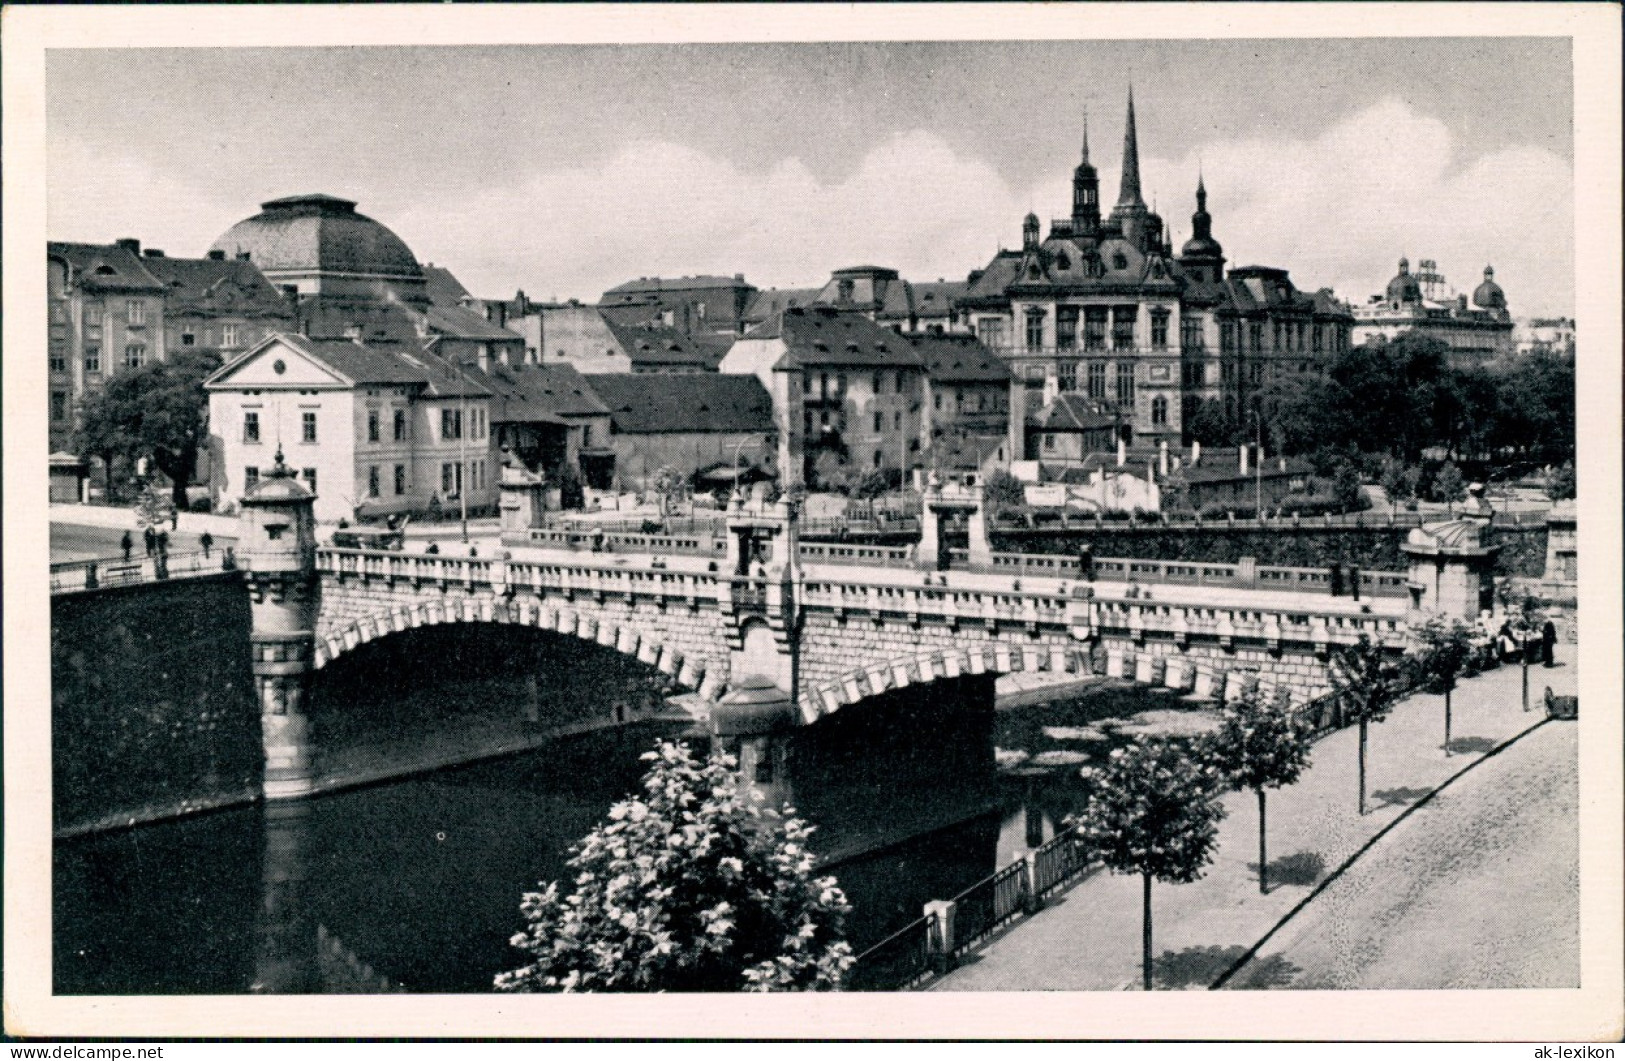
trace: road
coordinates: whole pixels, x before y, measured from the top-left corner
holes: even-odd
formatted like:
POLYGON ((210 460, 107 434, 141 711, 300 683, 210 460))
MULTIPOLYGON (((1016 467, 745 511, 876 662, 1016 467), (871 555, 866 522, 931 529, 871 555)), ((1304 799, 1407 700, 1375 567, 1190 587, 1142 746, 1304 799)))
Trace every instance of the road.
MULTIPOLYGON (((52 564, 85 560, 115 558, 121 555, 120 539, 123 532, 120 528, 63 523, 53 521, 50 526, 50 557, 52 564)), ((170 531, 170 553, 190 552, 200 549, 197 535, 185 532, 170 531)), ((131 530, 135 557, 144 554, 143 538, 139 530, 131 530)), ((235 538, 216 535, 214 544, 217 549, 235 544, 235 538)))
POLYGON ((1547 723, 1466 774, 1404 820, 1283 928, 1227 986, 1235 988, 1286 987, 1296 989, 1460 989, 1577 988, 1579 983, 1577 727, 1571 723, 1547 723))

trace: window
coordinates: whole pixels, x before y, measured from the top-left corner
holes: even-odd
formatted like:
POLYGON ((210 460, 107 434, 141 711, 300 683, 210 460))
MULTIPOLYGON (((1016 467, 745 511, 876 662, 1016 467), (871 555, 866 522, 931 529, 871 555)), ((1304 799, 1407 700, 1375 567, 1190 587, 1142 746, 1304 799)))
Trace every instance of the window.
POLYGON ((457 465, 450 463, 442 463, 441 492, 449 497, 453 494, 457 472, 457 465))
POLYGON ((977 333, 982 342, 991 349, 999 349, 1005 346, 1005 321, 998 318, 983 318, 977 321, 977 333))
POLYGON ((101 366, 99 346, 93 345, 86 345, 84 356, 84 371, 88 374, 101 373, 101 366))
POLYGON ((593 436, 591 424, 584 424, 582 430, 581 449, 589 449, 593 448, 593 436))
POLYGON ((67 359, 65 353, 59 350, 54 349, 49 352, 48 358, 49 366, 49 371, 55 373, 63 373, 67 371, 67 359))
POLYGON ((393 413, 393 440, 399 442, 408 439, 408 423, 405 410, 395 409, 393 413))
POLYGON ((895 390, 898 395, 903 395, 905 392, 905 377, 902 371, 896 372, 894 381, 895 385, 895 390))
POLYGON ((145 344, 130 344, 125 347, 124 365, 125 369, 138 369, 145 363, 145 344))
POLYGON ((1250 366, 1250 378, 1251 382, 1254 386, 1261 385, 1263 378, 1263 371, 1264 367, 1262 363, 1255 363, 1250 366))
POLYGON ((819 392, 820 400, 827 400, 830 394, 830 380, 827 372, 821 372, 819 379, 819 392))
POLYGON ((60 422, 68 419, 68 393, 59 391, 52 391, 50 398, 51 420, 60 422))
POLYGON ((1129 364, 1118 364, 1116 368, 1116 392, 1118 404, 1124 406, 1132 406, 1134 401, 1134 385, 1133 366, 1129 364))
POLYGON ((1077 387, 1077 362, 1061 362, 1058 366, 1058 387, 1060 391, 1075 391, 1077 387))
POLYGON ((1169 313, 1165 310, 1154 310, 1151 315, 1152 333, 1152 346, 1157 349, 1166 349, 1168 342, 1168 333, 1169 313))
POLYGON ((381 433, 380 414, 377 409, 369 409, 367 415, 367 431, 368 441, 374 443, 379 442, 381 433))
POLYGON ((244 412, 243 429, 243 443, 256 444, 261 440, 259 411, 249 410, 244 412))
POLYGON ((1043 347, 1044 331, 1044 321, 1045 313, 1041 310, 1029 310, 1025 319, 1025 339, 1027 348, 1039 348, 1043 347))
POLYGON ((1165 397, 1159 396, 1152 400, 1151 409, 1152 425, 1157 426, 1166 426, 1168 419, 1168 404, 1165 397))
POLYGON ((902 424, 902 415, 901 411, 894 411, 893 422, 893 430, 901 430, 902 424))
POLYGON ((940 392, 935 392, 933 395, 933 406, 936 411, 941 411, 942 407, 942 396, 940 392))
POLYGON ((1112 315, 1112 344, 1114 350, 1132 350, 1135 345, 1134 327, 1137 315, 1137 306, 1114 307, 1112 315))
POLYGON ((194 346, 196 342, 196 338, 194 334, 190 332, 183 332, 180 336, 180 342, 183 347, 190 347, 194 346))
POLYGON ((259 470, 257 466, 245 466, 244 472, 245 492, 252 489, 256 485, 259 480, 259 470))
POLYGON ((881 372, 873 373, 872 388, 874 395, 878 396, 883 393, 884 378, 881 372))
POLYGON ((1236 323, 1229 321, 1225 321, 1220 325, 1221 352, 1226 353, 1232 352, 1236 349, 1237 331, 1236 323))
POLYGON ((1248 324, 1248 336, 1249 348, 1254 352, 1260 352, 1263 348, 1263 328, 1262 323, 1257 322, 1253 322, 1248 324))
POLYGON ((406 491, 406 469, 404 465, 397 464, 394 467, 394 493, 398 496, 403 495, 406 491))
POLYGON ((234 324, 223 324, 221 331, 221 346, 225 348, 233 348, 237 346, 237 326, 234 324))
POLYGON ((1061 306, 1056 309, 1056 348, 1061 349, 1075 349, 1077 338, 1077 326, 1079 314, 1078 308, 1073 306, 1061 306))
POLYGON ((302 477, 313 495, 317 492, 317 469, 313 467, 307 467, 302 470, 302 477))
POLYGON ((1064 251, 1059 253, 1056 259, 1056 266, 1059 271, 1066 271, 1070 269, 1071 264, 1069 256, 1064 251))
POLYGON ((138 300, 127 300, 127 323, 132 326, 141 326, 145 324, 145 304, 138 300))
POLYGON ((873 466, 878 469, 882 464, 882 455, 881 451, 877 450, 873 452, 873 466))
POLYGON ((440 433, 442 440, 454 440, 462 438, 462 424, 461 409, 441 409, 441 429, 440 433))
POLYGON ((380 496, 380 471, 378 466, 369 466, 368 473, 368 496, 371 498, 376 498, 380 496))
POLYGON ((1200 362, 1187 362, 1182 365, 1184 386, 1188 388, 1194 388, 1203 386, 1205 382, 1205 365, 1200 362))
POLYGON ((1053 451, 1055 448, 1055 435, 1051 433, 1045 433, 1043 441, 1043 448, 1047 451, 1053 451))
POLYGON ((883 413, 877 412, 873 414, 874 431, 879 434, 883 429, 883 413))
POLYGON ((303 443, 317 443, 317 412, 312 410, 304 410, 301 414, 301 435, 303 443))
POLYGON ((1084 312, 1085 330, 1084 337, 1084 349, 1096 351, 1105 349, 1105 340, 1107 317, 1108 311, 1104 308, 1088 307, 1084 312))
POLYGON ((1323 347, 1323 328, 1318 324, 1313 327, 1311 334, 1312 350, 1317 353, 1321 352, 1323 347))
POLYGON ((84 308, 84 317, 86 325, 100 325, 102 322, 102 307, 100 303, 87 303, 84 308))
POLYGON ((1093 362, 1088 365, 1087 374, 1088 396, 1093 399, 1104 399, 1106 395, 1106 365, 1101 362, 1093 362))
POLYGON ((1224 361, 1221 365, 1221 372, 1222 382, 1226 385, 1232 385, 1235 381, 1236 374, 1235 369, 1235 363, 1232 361, 1224 361))

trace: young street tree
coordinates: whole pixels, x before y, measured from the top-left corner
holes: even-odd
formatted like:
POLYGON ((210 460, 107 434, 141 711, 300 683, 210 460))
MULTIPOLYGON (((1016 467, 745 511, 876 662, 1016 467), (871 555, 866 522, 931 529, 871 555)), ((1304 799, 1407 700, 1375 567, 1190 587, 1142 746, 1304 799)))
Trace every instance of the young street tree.
POLYGON ((1366 814, 1366 770, 1369 723, 1382 721, 1402 694, 1403 680, 1400 668, 1379 643, 1362 634, 1357 643, 1345 647, 1332 656, 1329 668, 1335 694, 1339 698, 1345 721, 1351 717, 1358 722, 1358 763, 1359 814, 1366 814))
POLYGON ((1444 697, 1444 751, 1447 758, 1451 753, 1452 694, 1458 678, 1466 668, 1471 652, 1471 634, 1459 620, 1436 616, 1421 626, 1417 632, 1419 642, 1415 664, 1429 691, 1442 693, 1444 697))
POLYGON ((173 503, 182 510, 187 507, 186 489, 196 469, 199 448, 205 439, 207 398, 201 383, 220 365, 216 355, 180 349, 169 359, 116 375, 103 392, 86 403, 80 435, 83 447, 108 459, 109 454, 126 457, 132 465, 142 456, 148 456, 171 481, 173 503))
POLYGON ((1227 706, 1223 712, 1220 729, 1210 738, 1207 747, 1211 760, 1236 788, 1251 788, 1256 792, 1259 809, 1259 892, 1267 894, 1266 788, 1279 788, 1296 782, 1308 763, 1310 752, 1309 729, 1289 707, 1261 703, 1254 699, 1246 699, 1227 706))
POLYGON ((682 744, 663 742, 642 757, 652 763, 639 794, 614 805, 605 821, 582 840, 569 865, 576 878, 573 892, 564 896, 556 883, 524 896, 521 908, 529 926, 511 942, 530 957, 529 964, 496 977, 498 990, 518 992, 584 991, 697 992, 838 989, 854 957, 842 934, 848 905, 834 878, 811 876, 813 858, 806 846, 810 826, 753 808, 728 758, 696 759, 682 744))
POLYGON ((1173 741, 1137 739, 1132 745, 1114 750, 1104 766, 1084 773, 1092 781, 1084 808, 1073 821, 1081 840, 1115 873, 1140 873, 1143 881, 1142 977, 1145 990, 1152 990, 1152 918, 1151 887, 1153 879, 1169 883, 1188 883, 1200 878, 1216 847, 1218 823, 1225 813, 1215 798, 1221 781, 1217 769, 1194 759, 1184 745, 1173 741))

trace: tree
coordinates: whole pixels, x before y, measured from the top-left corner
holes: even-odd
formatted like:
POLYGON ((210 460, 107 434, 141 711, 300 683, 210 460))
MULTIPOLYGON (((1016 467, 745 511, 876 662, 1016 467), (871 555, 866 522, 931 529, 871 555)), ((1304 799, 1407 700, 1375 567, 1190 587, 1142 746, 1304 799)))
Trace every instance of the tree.
POLYGON ((207 397, 201 383, 220 365, 219 357, 209 352, 181 349, 167 359, 116 375, 102 393, 86 403, 79 444, 84 450, 108 459, 109 455, 123 456, 132 463, 146 455, 171 481, 172 498, 177 508, 187 508, 187 488, 196 469, 198 451, 206 436, 207 397))
POLYGON ((1549 483, 1547 491, 1549 499, 1553 501, 1571 500, 1577 497, 1576 470, 1573 461, 1566 461, 1556 472, 1549 483))
POLYGON ((1390 455, 1384 455, 1379 474, 1379 481, 1391 504, 1397 504, 1414 498, 1418 479, 1418 469, 1390 455))
POLYGON ((1140 737, 1131 745, 1114 750, 1103 767, 1084 772, 1090 782, 1083 809, 1073 822, 1080 838, 1111 871, 1119 873, 1139 873, 1143 879, 1142 976, 1145 990, 1152 990, 1152 918, 1151 887, 1153 879, 1169 883, 1187 883, 1200 878, 1216 847, 1218 823, 1225 813, 1216 799, 1220 779, 1216 768, 1196 761, 1184 745, 1170 740, 1150 740, 1140 737))
POLYGON ((985 485, 985 499, 994 511, 1012 507, 1019 507, 1025 503, 1025 488, 1021 481, 1004 469, 996 469, 987 479, 985 485))
POLYGON ((1418 673, 1430 691, 1443 693, 1444 699, 1444 750, 1447 757, 1451 754, 1451 699, 1458 677, 1466 667, 1472 650, 1470 631, 1458 620, 1442 616, 1434 616, 1417 630, 1418 643, 1415 664, 1418 673))
POLYGON ((1433 485, 1434 500, 1446 502, 1450 506, 1462 500, 1465 490, 1465 481, 1458 467, 1452 462, 1447 461, 1438 471, 1434 478, 1433 485))
POLYGON ((565 510, 582 508, 585 503, 585 485, 581 476, 575 465, 565 461, 560 465, 557 473, 560 491, 560 507, 565 510))
POLYGON ((1182 468, 1170 467, 1168 474, 1163 479, 1160 496, 1162 512, 1171 517, 1192 516, 1195 510, 1190 501, 1189 481, 1182 468))
POLYGON ((1279 788, 1296 782, 1308 763, 1310 752, 1309 727, 1290 707, 1260 703, 1255 699, 1244 699, 1227 706, 1223 711, 1220 728, 1207 742, 1209 758, 1236 788, 1252 788, 1256 794, 1259 808, 1259 885, 1261 893, 1267 893, 1266 788, 1279 788))
POLYGON ((812 476, 815 488, 822 491, 845 494, 849 494, 854 484, 856 477, 850 463, 835 449, 822 449, 815 458, 813 463, 812 476))
POLYGON ((873 469, 857 476, 850 486, 850 497, 860 500, 873 500, 881 497, 887 493, 891 486, 891 479, 883 469, 873 469))
POLYGON ((651 481, 651 489, 657 499, 662 517, 668 515, 672 504, 681 500, 685 485, 682 474, 674 467, 666 465, 657 470, 651 481))
POLYGON ((1403 677, 1397 664, 1379 643, 1362 634, 1356 643, 1342 648, 1331 658, 1329 670, 1344 722, 1351 718, 1357 721, 1359 729, 1358 751, 1359 814, 1366 814, 1366 768, 1369 723, 1383 721, 1403 692, 1403 677))
POLYGON ((1184 422, 1185 434, 1189 440, 1201 442, 1204 446, 1220 446, 1236 444, 1238 428, 1236 418, 1218 399, 1203 399, 1184 422))
POLYGON ((740 786, 733 759, 721 756, 699 761, 681 743, 663 742, 642 758, 651 763, 640 794, 613 805, 606 819, 581 841, 568 864, 576 877, 573 892, 563 896, 556 882, 524 897, 521 908, 529 926, 511 942, 529 955, 530 963, 495 978, 502 991, 751 991, 837 989, 854 956, 842 935, 849 907, 834 878, 811 876, 813 859, 806 842, 812 828, 799 821, 756 809, 740 786))

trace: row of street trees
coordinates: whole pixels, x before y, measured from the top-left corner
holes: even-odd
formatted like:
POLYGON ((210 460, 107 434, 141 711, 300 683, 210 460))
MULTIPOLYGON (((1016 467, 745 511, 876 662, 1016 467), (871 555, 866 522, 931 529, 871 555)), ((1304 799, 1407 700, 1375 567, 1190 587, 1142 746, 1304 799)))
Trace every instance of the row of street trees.
MULTIPOLYGON (((838 989, 855 958, 843 934, 849 905, 834 878, 813 876, 808 826, 793 816, 762 811, 752 804, 730 758, 718 755, 702 761, 681 744, 665 741, 643 758, 652 764, 639 795, 614 805, 607 819, 581 842, 569 864, 576 882, 567 895, 555 883, 524 897, 521 907, 528 928, 511 940, 530 963, 496 978, 497 989, 508 991, 757 991, 838 989)), ((1250 789, 1257 797, 1259 889, 1268 893, 1267 791, 1295 783, 1309 764, 1313 730, 1290 705, 1246 699, 1224 707, 1217 732, 1194 740, 1138 738, 1083 774, 1089 785, 1082 810, 1067 823, 1094 858, 1112 871, 1142 877, 1142 980, 1147 991, 1153 988, 1152 882, 1187 883, 1202 878, 1217 846, 1224 791, 1250 789)), ((1471 654, 1466 630, 1459 623, 1441 620, 1423 627, 1416 650, 1402 660, 1366 637, 1335 655, 1330 670, 1341 725, 1358 724, 1358 811, 1366 814, 1367 727, 1382 720, 1407 689, 1422 683, 1445 693, 1445 751, 1449 755, 1450 695, 1471 654)))

